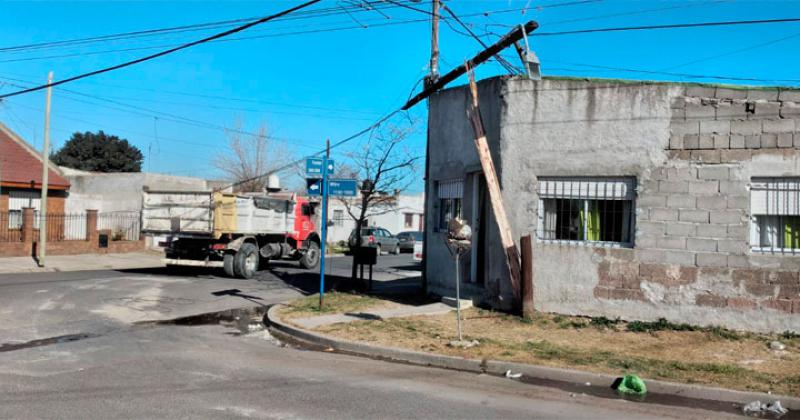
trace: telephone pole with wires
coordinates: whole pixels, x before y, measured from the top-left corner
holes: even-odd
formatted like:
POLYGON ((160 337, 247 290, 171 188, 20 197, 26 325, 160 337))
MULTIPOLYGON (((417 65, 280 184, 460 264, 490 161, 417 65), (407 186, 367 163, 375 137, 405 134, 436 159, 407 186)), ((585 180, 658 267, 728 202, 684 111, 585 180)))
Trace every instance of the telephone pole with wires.
POLYGON ((47 228, 46 218, 47 214, 47 200, 49 184, 48 182, 49 170, 49 145, 50 119, 53 73, 51 70, 48 75, 45 115, 44 142, 42 152, 42 164, 43 168, 41 186, 41 195, 39 217, 39 240, 37 245, 38 257, 38 266, 45 267, 47 228))
MULTIPOLYGON (((437 81, 439 76, 438 72, 439 50, 439 18, 440 0, 432 0, 431 30, 431 52, 429 69, 429 73, 425 78, 424 86, 426 90, 437 81)), ((427 270, 427 237, 423 239, 422 261, 422 293, 426 295, 428 291, 427 270)), ((426 139, 426 151, 425 156, 424 175, 423 177, 426 181, 429 168, 430 142, 430 118, 428 118, 428 123, 426 139)), ((431 194, 427 190, 427 181, 423 202, 424 209, 423 214, 428 214, 431 194)), ((423 225, 423 236, 429 230, 429 223, 425 222, 423 225)))

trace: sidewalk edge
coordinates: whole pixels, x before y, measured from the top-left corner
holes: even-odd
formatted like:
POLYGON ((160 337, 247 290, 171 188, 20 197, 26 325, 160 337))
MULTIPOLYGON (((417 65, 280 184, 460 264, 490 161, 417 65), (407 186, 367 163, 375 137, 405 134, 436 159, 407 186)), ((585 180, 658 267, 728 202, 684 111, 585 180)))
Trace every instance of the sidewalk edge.
MULTIPOLYGON (((266 316, 270 329, 308 343, 362 356, 392 361, 478 373, 487 373, 501 376, 508 370, 536 379, 579 384, 590 383, 611 385, 618 376, 569 369, 549 367, 502 361, 469 359, 459 357, 420 352, 390 347, 386 347, 336 339, 299 328, 284 322, 276 315, 282 304, 271 306, 266 316)), ((645 378, 649 392, 680 397, 743 404, 758 400, 765 402, 779 400, 784 407, 793 410, 800 410, 800 398, 779 395, 669 382, 645 378)))

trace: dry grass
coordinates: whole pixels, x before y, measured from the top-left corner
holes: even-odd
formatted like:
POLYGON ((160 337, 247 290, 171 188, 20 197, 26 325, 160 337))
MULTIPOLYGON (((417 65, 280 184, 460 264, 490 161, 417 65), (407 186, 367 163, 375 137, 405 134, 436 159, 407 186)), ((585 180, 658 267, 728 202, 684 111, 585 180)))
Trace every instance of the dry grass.
POLYGON ((719 386, 727 388, 800 396, 800 337, 738 333, 719 328, 698 329, 687 325, 626 323, 600 318, 593 319, 542 314, 531 321, 478 309, 471 309, 464 312, 464 338, 479 340, 480 346, 465 350, 450 347, 446 344, 455 337, 455 314, 441 316, 398 318, 379 321, 363 321, 319 327, 317 331, 334 336, 363 342, 471 358, 503 360, 616 374, 634 373, 646 378, 719 386), (769 349, 769 342, 776 339, 787 345, 787 351, 776 352, 769 349))
POLYGON ((321 312, 319 309, 319 294, 311 295, 291 302, 279 312, 283 318, 291 319, 360 311, 386 306, 389 302, 363 295, 339 292, 330 292, 325 294, 324 304, 321 312))

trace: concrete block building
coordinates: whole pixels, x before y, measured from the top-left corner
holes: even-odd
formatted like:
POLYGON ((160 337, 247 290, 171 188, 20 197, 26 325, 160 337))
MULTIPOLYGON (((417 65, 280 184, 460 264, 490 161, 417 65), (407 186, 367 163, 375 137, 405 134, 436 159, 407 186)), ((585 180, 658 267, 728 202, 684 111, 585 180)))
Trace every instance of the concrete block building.
MULTIPOLYGON (((479 82, 480 109, 515 239, 530 233, 534 238, 534 301, 538 311, 649 320, 664 317, 672 321, 758 331, 800 331, 800 90, 610 80, 548 79, 537 81, 520 78, 498 77, 479 82)), ((461 217, 474 228, 473 247, 461 264, 462 291, 482 305, 509 310, 513 293, 466 112, 469 90, 464 86, 438 92, 430 101, 430 163, 427 178, 427 278, 431 292, 450 296, 455 286, 454 263, 441 238, 450 217, 461 217)))

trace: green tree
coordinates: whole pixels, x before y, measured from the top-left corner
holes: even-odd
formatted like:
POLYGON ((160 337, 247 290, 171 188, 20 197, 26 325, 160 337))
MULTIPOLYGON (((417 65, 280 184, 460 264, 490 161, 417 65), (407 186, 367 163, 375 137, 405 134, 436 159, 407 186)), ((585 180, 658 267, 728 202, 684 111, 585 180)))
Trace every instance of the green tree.
POLYGON ((51 154, 51 160, 58 165, 85 171, 110 172, 140 172, 143 160, 143 154, 138 148, 130 144, 126 139, 122 139, 116 136, 106 134, 101 130, 96 133, 88 132, 82 133, 78 132, 74 133, 61 149, 51 154))

